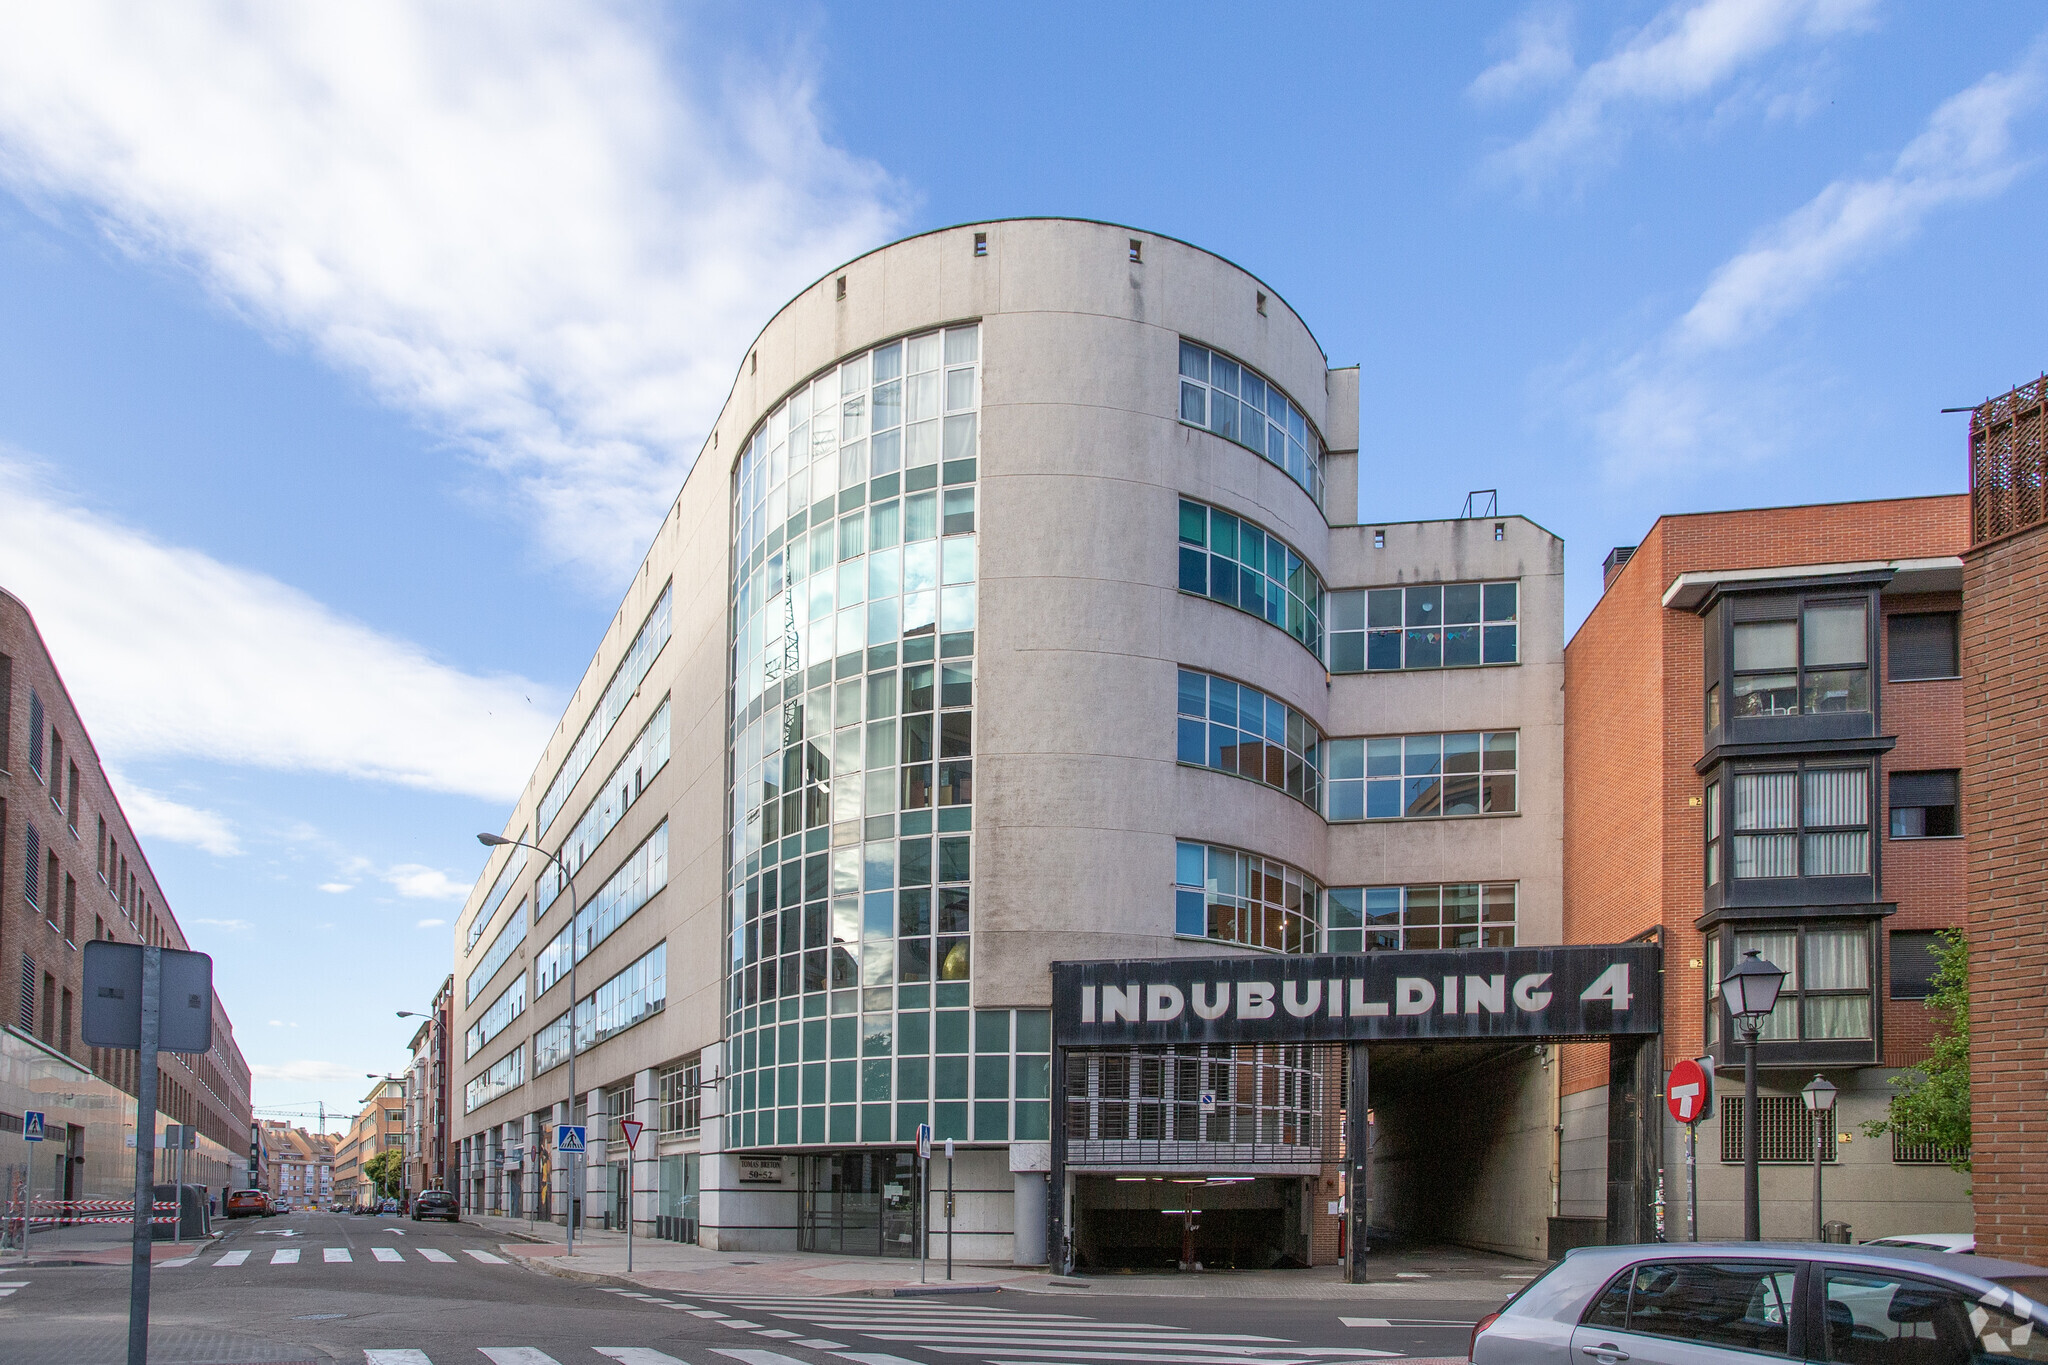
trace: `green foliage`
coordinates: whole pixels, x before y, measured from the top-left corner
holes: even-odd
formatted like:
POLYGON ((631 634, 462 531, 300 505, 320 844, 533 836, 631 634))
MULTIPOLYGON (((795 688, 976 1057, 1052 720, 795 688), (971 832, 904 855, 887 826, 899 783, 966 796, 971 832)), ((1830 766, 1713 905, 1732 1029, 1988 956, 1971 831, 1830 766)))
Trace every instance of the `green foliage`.
POLYGON ((1891 1078, 1896 1094, 1891 1098, 1887 1118, 1863 1124, 1866 1135, 1876 1137, 1891 1133, 1909 1144, 1927 1144, 1960 1154, 1949 1163, 1958 1171, 1970 1170, 1969 1150, 1971 1145, 1969 980, 1967 942, 1959 930, 1937 934, 1932 948, 1938 967, 1932 978, 1927 1006, 1945 1019, 1932 1044, 1932 1056, 1919 1067, 1891 1078))
POLYGON ((403 1153, 400 1148, 388 1148, 363 1163, 363 1172, 372 1179, 378 1197, 398 1197, 401 1192, 403 1153))

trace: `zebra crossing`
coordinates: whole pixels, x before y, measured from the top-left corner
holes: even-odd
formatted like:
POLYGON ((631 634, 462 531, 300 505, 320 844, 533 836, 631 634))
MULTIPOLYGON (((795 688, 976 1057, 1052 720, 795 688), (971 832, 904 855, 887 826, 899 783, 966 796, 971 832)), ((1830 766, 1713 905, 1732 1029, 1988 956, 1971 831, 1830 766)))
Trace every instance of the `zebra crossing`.
MULTIPOLYGON (((803 1362, 774 1351, 752 1349, 699 1351, 692 1348, 693 1360, 648 1347, 589 1347, 566 1351, 556 1346, 557 1355, 534 1346, 488 1346, 473 1348, 493 1365, 600 1365, 585 1354, 586 1350, 619 1365, 722 1365, 727 1359, 746 1365, 807 1365, 803 1362)), ((437 1365, 424 1350, 405 1348, 401 1349, 366 1349, 364 1365, 437 1365)), ((887 1356, 849 1356, 863 1365, 916 1365, 887 1356)), ((474 1361, 466 1347, 458 1354, 443 1353, 443 1365, 453 1360, 474 1361)))
MULTIPOLYGON (((156 1262, 155 1268, 161 1270, 199 1265, 203 1268, 231 1269, 244 1266, 344 1265, 358 1263, 350 1247, 322 1247, 317 1261, 301 1256, 314 1248, 280 1247, 271 1251, 267 1259, 251 1261, 252 1255, 260 1256, 260 1250, 238 1249, 225 1252, 209 1260, 206 1252, 156 1262)), ((410 1260, 400 1248, 371 1247, 369 1264, 403 1264, 410 1260)), ((413 1248, 413 1257, 428 1264, 453 1264, 457 1259, 448 1252, 435 1248, 413 1248)), ((510 1263, 504 1257, 492 1252, 466 1247, 463 1254, 480 1263, 502 1265, 510 1263)))
POLYGON ((1400 1353, 1354 1347, 1312 1347, 1281 1338, 1247 1333, 1203 1332, 1152 1322, 1103 1321, 1081 1315, 942 1301, 934 1298, 857 1298, 845 1296, 688 1296, 691 1300, 610 1288, 611 1293, 680 1311, 710 1323, 869 1365, 913 1365, 899 1356, 858 1351, 836 1337, 853 1336, 948 1358, 966 1357, 992 1365, 1086 1365, 1091 1362, 1137 1365, 1338 1365, 1398 1357, 1400 1353), (800 1330, 768 1325, 755 1319, 779 1320, 800 1330))

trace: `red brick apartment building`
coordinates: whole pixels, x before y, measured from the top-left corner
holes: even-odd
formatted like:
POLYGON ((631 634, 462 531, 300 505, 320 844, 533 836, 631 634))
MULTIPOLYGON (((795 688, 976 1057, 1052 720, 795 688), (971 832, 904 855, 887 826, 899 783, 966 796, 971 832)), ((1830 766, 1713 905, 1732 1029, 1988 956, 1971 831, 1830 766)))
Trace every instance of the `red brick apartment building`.
MULTIPOLYGON (((25 1177, 36 1200, 120 1196, 133 1190, 133 1157, 126 1140, 134 1131, 138 1078, 136 1051, 90 1048, 79 1034, 83 945, 91 939, 190 947, 98 760, 92 741, 28 609, 16 598, 0 589, 0 1198, 25 1177), (47 1140, 35 1145, 23 1139, 24 1112, 46 1114, 47 1140)), ((156 1131, 173 1122, 197 1128, 197 1148, 186 1157, 186 1179, 213 1187, 242 1186, 251 1179, 251 1075, 217 996, 211 1051, 198 1055, 162 1054, 156 1131)))
POLYGON ((1967 688, 1965 819, 1969 831, 1968 920, 1972 944, 1972 1036, 1973 1182, 1979 1250, 2039 1264, 2048 1254, 2048 1123, 2041 1110, 2048 1068, 2048 823, 2048 561, 2048 498, 2044 498, 2044 454, 2048 454, 2048 380, 2036 380, 1977 408, 1971 422, 1972 541, 1966 556, 1962 647, 1967 688))
MULTIPOLYGON (((1851 1223, 1856 1238, 1971 1227, 1967 1182, 1934 1153, 1862 1136, 1860 1124, 1885 1112, 1891 1075, 1925 1057, 1932 1024, 1925 1005, 1931 932, 1962 924, 1965 861, 1957 788, 1966 763, 1958 641, 1970 499, 1945 496, 1660 517, 1639 545, 1610 555, 1603 597, 1566 648, 1564 926, 1567 943, 1660 939, 1666 965, 1663 1061, 1712 1056, 1722 1099, 1697 1136, 1701 1237, 1741 1236, 1741 1048, 1719 996, 1717 981, 1751 947, 1791 973, 1760 1045, 1764 1236, 1810 1237, 1812 1130, 1798 1090, 1818 1073, 1840 1088, 1826 1215, 1851 1223)), ((1560 1215, 1595 1218, 1605 1213, 1605 1045, 1567 1046, 1560 1064, 1560 1215)), ((1681 1126, 1666 1119, 1662 1157, 1666 1236, 1686 1237, 1686 1138, 1681 1126)), ((2048 574, 2048 537, 2036 558, 2048 574)))

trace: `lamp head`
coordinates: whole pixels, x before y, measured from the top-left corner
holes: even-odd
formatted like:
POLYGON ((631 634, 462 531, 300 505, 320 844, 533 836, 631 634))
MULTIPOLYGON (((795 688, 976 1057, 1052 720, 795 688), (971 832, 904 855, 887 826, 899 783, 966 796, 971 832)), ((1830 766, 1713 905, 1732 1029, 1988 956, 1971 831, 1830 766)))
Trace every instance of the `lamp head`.
POLYGON ((488 833, 479 833, 477 837, 479 842, 488 847, 495 847, 511 843, 512 841, 501 836, 488 833))
POLYGON ((1755 1029, 1773 1010, 1786 975, 1784 970, 1761 958, 1759 950, 1747 950, 1743 958, 1720 983, 1732 1014, 1745 1021, 1745 1028, 1755 1029))
POLYGON ((1820 1075, 1816 1076, 1801 1092, 1809 1112, 1822 1113, 1830 1111, 1834 1108, 1837 1097, 1837 1088, 1820 1075))

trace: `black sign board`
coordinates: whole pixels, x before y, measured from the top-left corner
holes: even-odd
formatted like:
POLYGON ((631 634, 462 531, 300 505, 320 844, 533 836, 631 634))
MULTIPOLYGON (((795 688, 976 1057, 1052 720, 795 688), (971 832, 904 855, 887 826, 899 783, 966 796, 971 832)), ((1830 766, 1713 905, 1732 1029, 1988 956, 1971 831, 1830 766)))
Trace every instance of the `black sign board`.
POLYGON ((1339 955, 1107 960, 1053 963, 1055 1043, 1062 1047, 1220 1043, 1380 1041, 1590 1037, 1657 1033, 1661 1028, 1661 951, 1653 945, 1628 944, 1381 952, 1339 955))
MULTIPOLYGON (((141 1047, 144 945, 94 940, 84 947, 81 1033, 88 1045, 132 1049, 141 1047)), ((200 1054, 211 1048, 211 957, 202 953, 161 948, 161 987, 158 1050, 200 1054)))

